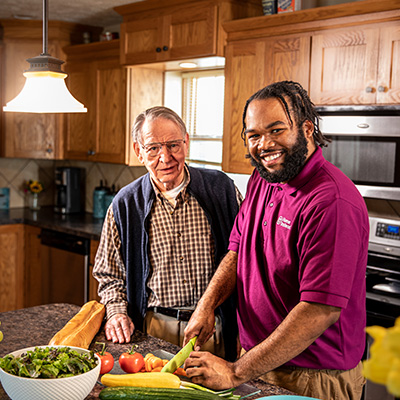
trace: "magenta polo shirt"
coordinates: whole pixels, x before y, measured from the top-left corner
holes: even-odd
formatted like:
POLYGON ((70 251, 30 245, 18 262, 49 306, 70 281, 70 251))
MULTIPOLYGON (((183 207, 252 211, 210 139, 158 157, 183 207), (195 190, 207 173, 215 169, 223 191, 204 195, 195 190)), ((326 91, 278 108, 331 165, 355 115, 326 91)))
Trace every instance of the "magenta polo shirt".
POLYGON ((368 215, 364 200, 352 182, 337 168, 323 158, 322 152, 319 147, 310 158, 300 173, 287 184, 268 184, 255 170, 249 181, 245 199, 237 216, 230 238, 229 249, 238 253, 237 285, 238 295, 238 320, 241 344, 245 350, 249 350, 269 336, 295 306, 301 301, 313 302, 342 308, 340 319, 301 354, 286 364, 317 369, 350 369, 355 367, 361 359, 364 352, 366 315, 365 304, 365 278, 367 259, 369 228, 368 215))

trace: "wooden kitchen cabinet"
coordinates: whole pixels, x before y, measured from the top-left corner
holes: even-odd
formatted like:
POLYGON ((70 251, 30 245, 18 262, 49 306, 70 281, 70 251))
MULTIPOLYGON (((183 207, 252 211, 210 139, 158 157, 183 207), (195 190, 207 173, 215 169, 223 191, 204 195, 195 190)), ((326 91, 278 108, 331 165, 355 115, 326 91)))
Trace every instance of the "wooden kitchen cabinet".
POLYGON ((313 100, 316 104, 391 104, 400 102, 400 21, 392 23, 375 24, 358 27, 326 31, 313 37, 312 51, 310 93, 313 100))
MULTIPOLYGON (((37 56, 42 52, 42 21, 0 20, 0 26, 3 32, 2 41, 2 83, 1 109, 3 124, 3 146, 2 155, 6 157, 25 158, 58 159, 63 158, 63 132, 64 114, 43 114, 3 112, 2 107, 20 92, 25 83, 23 72, 29 68, 29 64, 25 59, 37 56)), ((49 21, 49 32, 48 51, 54 57, 65 60, 65 55, 62 51, 62 47, 79 39, 84 31, 91 28, 71 23, 54 21, 49 21)), ((95 35, 98 28, 91 32, 95 35)))
POLYGON ((199 0, 195 1, 185 0, 149 0, 145 2, 140 2, 118 7, 114 9, 124 17, 121 26, 121 64, 130 65, 213 56, 224 56, 225 33, 222 28, 222 22, 233 19, 262 15, 261 1, 226 0, 208 1, 199 0))
POLYGON ((67 119, 67 125, 65 139, 65 157, 69 159, 135 165, 141 165, 132 151, 131 128, 133 120, 137 114, 149 107, 162 104, 163 88, 163 71, 158 69, 139 67, 125 67, 120 65, 119 58, 119 40, 109 41, 66 47, 67 61, 68 83, 72 90, 79 95, 88 110, 86 114, 68 114, 67 119))
POLYGON ((225 85, 224 129, 223 156, 223 170, 227 172, 243 173, 247 174, 251 172, 253 168, 245 157, 247 150, 241 137, 243 112, 246 101, 253 93, 271 83, 284 80, 292 80, 300 82, 308 90, 311 39, 309 35, 297 36, 289 35, 260 40, 233 42, 228 44, 226 51, 225 85), (247 71, 241 75, 240 71, 247 71))
POLYGON ((0 313, 25 307, 24 306, 24 225, 20 224, 14 225, 0 225, 0 313))
POLYGON ((224 22, 223 27, 227 34, 226 56, 223 155, 222 169, 227 172, 236 173, 251 173, 252 169, 249 160, 245 159, 247 151, 240 136, 242 128, 242 115, 246 100, 256 91, 273 82, 284 80, 292 80, 300 82, 316 105, 343 104, 398 104, 400 100, 400 13, 397 0, 378 2, 371 0, 357 2, 260 17, 224 22))

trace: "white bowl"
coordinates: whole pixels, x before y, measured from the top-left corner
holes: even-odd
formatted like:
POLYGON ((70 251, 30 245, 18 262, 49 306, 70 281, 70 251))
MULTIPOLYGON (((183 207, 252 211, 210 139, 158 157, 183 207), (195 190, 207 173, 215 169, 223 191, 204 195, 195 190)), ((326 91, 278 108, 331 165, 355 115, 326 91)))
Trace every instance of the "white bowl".
MULTIPOLYGON (((80 375, 56 379, 41 379, 20 377, 8 373, 0 368, 0 378, 2 386, 9 397, 14 400, 84 400, 96 384, 100 371, 100 358, 96 355, 99 364, 93 369, 80 375)), ((65 346, 35 346, 23 349, 10 353, 11 355, 18 356, 25 353, 29 350, 33 350, 37 347, 41 348, 50 347, 67 347, 65 346)), ((80 353, 88 353, 91 351, 81 348, 67 346, 80 353)))

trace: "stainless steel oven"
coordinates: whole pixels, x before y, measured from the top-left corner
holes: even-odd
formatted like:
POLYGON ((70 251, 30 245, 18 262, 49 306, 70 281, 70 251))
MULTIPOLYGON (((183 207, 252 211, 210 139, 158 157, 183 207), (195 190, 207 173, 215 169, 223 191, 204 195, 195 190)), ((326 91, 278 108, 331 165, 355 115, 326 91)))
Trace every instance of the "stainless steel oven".
MULTIPOLYGON (((370 230, 366 279, 366 296, 367 326, 378 325, 388 328, 393 326, 396 318, 400 316, 400 201, 369 198, 365 198, 369 214, 370 230)), ((367 381, 364 391, 364 400, 392 400, 395 398, 388 394, 383 386, 367 381)), ((369 357, 369 348, 372 342, 371 338, 367 336, 367 351, 365 357, 369 357)))
POLYGON ((370 197, 400 200, 400 106, 375 107, 371 106, 331 106, 316 108, 321 116, 320 127, 322 133, 329 137, 332 141, 327 147, 323 149, 324 157, 343 171, 356 184, 363 197, 370 197))

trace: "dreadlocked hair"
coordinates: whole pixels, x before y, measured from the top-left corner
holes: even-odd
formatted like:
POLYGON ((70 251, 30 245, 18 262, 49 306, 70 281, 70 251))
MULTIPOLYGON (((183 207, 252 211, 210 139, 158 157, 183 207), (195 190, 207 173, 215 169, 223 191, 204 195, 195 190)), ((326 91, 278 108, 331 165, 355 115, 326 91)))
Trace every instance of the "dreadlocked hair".
POLYGON ((245 133, 246 127, 245 120, 249 104, 254 100, 264 100, 270 98, 275 98, 279 99, 285 108, 288 117, 292 125, 296 122, 297 128, 301 127, 304 121, 308 120, 312 122, 314 126, 313 138, 316 145, 322 147, 326 146, 331 140, 324 136, 319 129, 319 114, 315 111, 315 107, 307 93, 299 83, 291 81, 281 81, 269 85, 253 94, 246 102, 242 118, 242 123, 243 127, 241 132, 241 136, 246 146, 246 140, 245 133), (293 114, 294 121, 291 119, 293 114), (292 113, 290 112, 290 108, 292 109, 292 113))

